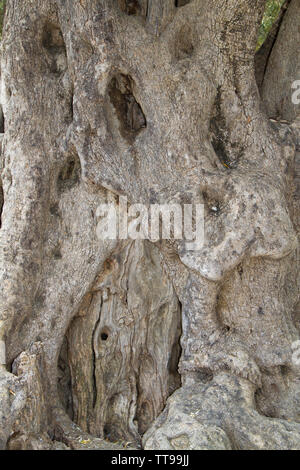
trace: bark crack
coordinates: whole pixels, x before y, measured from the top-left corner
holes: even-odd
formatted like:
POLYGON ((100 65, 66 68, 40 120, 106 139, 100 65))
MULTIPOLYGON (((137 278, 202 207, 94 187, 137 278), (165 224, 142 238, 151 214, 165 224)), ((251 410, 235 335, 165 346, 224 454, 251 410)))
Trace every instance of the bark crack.
POLYGON ((101 294, 101 302, 99 308, 99 313, 92 335, 92 357, 93 361, 92 368, 93 372, 92 373, 92 380, 93 394, 92 405, 94 409, 95 409, 97 402, 98 395, 97 386, 97 366, 98 352, 99 330, 101 318, 101 312, 103 303, 103 299, 101 294))

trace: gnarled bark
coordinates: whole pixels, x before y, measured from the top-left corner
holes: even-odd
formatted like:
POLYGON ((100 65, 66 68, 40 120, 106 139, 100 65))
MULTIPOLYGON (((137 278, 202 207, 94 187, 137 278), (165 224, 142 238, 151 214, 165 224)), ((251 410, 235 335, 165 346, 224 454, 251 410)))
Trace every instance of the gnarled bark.
MULTIPOLYGON (((293 362, 291 344, 299 339, 299 291, 298 228, 299 200, 296 196, 295 156, 299 148, 298 123, 271 122, 265 113, 255 78, 254 63, 257 35, 265 4, 264 0, 191 1, 157 0, 140 1, 80 0, 8 0, 2 55, 2 103, 5 119, 5 134, 1 162, 4 205, 0 235, 1 270, 0 319, 0 400, 3 417, 0 438, 2 448, 118 448, 122 446, 105 440, 130 442, 139 447, 142 435, 145 448, 210 448, 213 439, 216 448, 296 448, 300 434, 298 389, 299 371, 293 362), (130 203, 203 203, 205 207, 205 242, 200 251, 189 252, 184 242, 151 242, 99 241, 96 234, 98 205, 108 202, 118 208, 118 196, 125 195, 130 203), (174 414, 180 413, 180 419, 174 427, 174 414)), ((264 84, 273 72, 270 58, 264 84)), ((288 9, 283 22, 295 21, 288 9)))

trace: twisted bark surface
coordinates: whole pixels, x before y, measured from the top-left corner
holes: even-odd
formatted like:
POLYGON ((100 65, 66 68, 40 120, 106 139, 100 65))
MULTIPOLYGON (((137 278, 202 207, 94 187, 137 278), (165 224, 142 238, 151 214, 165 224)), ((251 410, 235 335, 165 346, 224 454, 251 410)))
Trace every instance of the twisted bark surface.
MULTIPOLYGON (((272 96, 276 68, 281 89, 287 90, 277 64, 282 41, 280 31, 266 70, 261 97, 255 78, 254 61, 258 31, 265 5, 265 0, 35 0, 8 0, 1 59, 1 100, 5 122, 1 163, 1 181, 0 280, 0 446, 11 449, 107 448, 140 447, 160 449, 232 448, 237 449, 299 448, 300 428, 299 369, 292 360, 292 344, 299 339, 299 167, 300 135, 296 109, 286 100, 281 116, 288 114, 289 122, 274 121, 272 96), (158 204, 205 204, 205 245, 198 251, 189 251, 184 242, 99 241, 96 234, 98 205, 108 202, 118 208, 119 196, 127 196, 129 203, 158 204)), ((285 31, 293 31, 299 8, 299 0, 293 0, 283 20, 285 31)), ((286 38, 286 70, 293 70, 294 54, 289 54, 293 33, 286 38)))

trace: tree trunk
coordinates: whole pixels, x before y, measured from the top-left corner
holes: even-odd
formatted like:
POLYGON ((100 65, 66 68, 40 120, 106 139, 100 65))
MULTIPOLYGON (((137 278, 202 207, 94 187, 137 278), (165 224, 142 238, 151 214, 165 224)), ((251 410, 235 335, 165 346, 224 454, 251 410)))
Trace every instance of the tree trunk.
POLYGON ((286 98, 295 78, 296 25, 300 17, 299 0, 291 1, 260 79, 262 101, 255 78, 254 61, 258 32, 266 0, 178 0, 8 0, 2 48, 1 93, 5 131, 1 158, 0 313, 0 448, 21 449, 99 448, 194 449, 300 449, 300 369, 293 355, 299 336, 299 173, 300 129, 296 106, 286 98), (205 204, 205 244, 199 251, 189 251, 182 241, 100 240, 96 235, 98 206, 108 202, 118 208, 120 196, 126 196, 129 203, 156 204, 205 204), (284 56, 284 71, 280 69, 282 48, 284 56))

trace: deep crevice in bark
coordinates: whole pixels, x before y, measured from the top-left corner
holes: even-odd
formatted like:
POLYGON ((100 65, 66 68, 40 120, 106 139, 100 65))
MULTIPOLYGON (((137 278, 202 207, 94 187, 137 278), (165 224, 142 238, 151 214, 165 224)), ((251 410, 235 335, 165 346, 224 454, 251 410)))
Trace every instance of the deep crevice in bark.
POLYGON ((190 0, 175 0, 175 7, 181 7, 186 5, 192 1, 190 0))
POLYGON ((222 164, 228 168, 232 167, 232 166, 238 162, 232 160, 232 156, 228 153, 228 146, 230 146, 229 133, 227 127, 226 119, 223 113, 222 106, 222 92, 220 87, 217 93, 215 102, 214 107, 214 113, 210 121, 210 131, 212 138, 212 145, 217 156, 222 164))
POLYGON ((58 362, 58 392, 61 403, 67 414, 72 421, 74 417, 73 399, 71 391, 72 381, 71 372, 70 367, 68 361, 68 344, 67 337, 64 337, 58 362))
POLYGON ((4 194, 1 180, 0 183, 0 230, 2 226, 2 214, 4 202, 4 194))
POLYGON ((132 144, 141 131, 147 127, 146 117, 140 105, 135 98, 133 90, 134 86, 134 82, 130 76, 122 74, 117 74, 110 82, 108 88, 108 93, 110 101, 113 107, 119 122, 119 130, 123 138, 132 144))
POLYGON ((4 134, 5 132, 5 119, 2 106, 0 104, 0 134, 4 134))
POLYGON ((181 26, 181 28, 176 35, 175 44, 175 56, 177 60, 182 60, 191 57, 194 51, 193 36, 192 30, 188 24, 181 26))
POLYGON ((119 2, 119 6, 123 12, 130 16, 131 15, 137 15, 141 14, 142 10, 142 8, 139 1, 137 0, 118 0, 119 2))
POLYGON ((52 23, 47 22, 44 27, 42 37, 42 43, 43 47, 48 54, 48 61, 50 70, 53 74, 58 75, 62 74, 66 70, 67 66, 67 56, 66 47, 60 27, 52 23))

